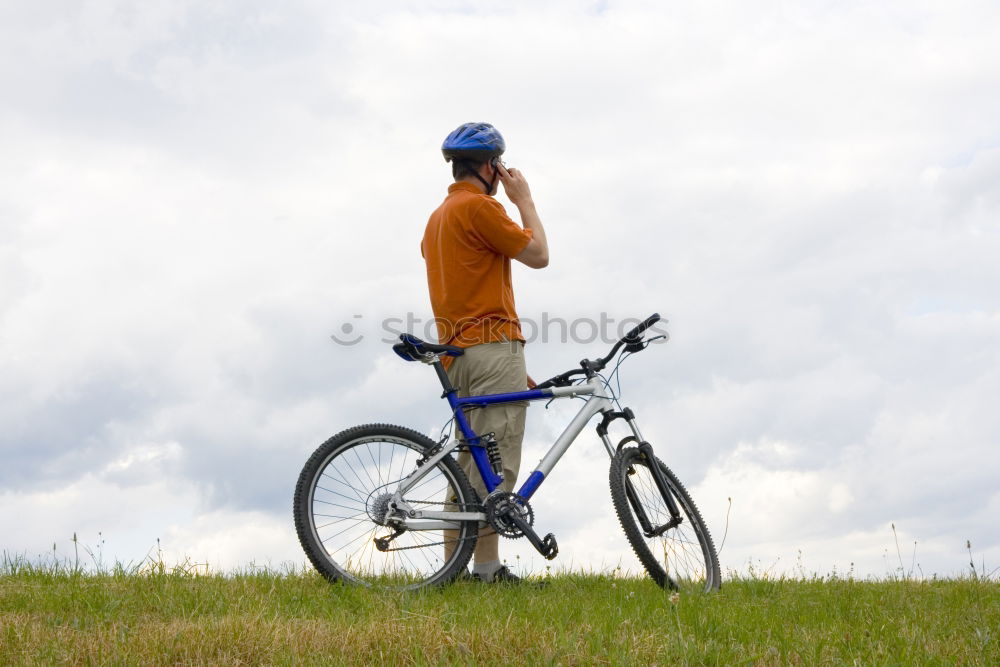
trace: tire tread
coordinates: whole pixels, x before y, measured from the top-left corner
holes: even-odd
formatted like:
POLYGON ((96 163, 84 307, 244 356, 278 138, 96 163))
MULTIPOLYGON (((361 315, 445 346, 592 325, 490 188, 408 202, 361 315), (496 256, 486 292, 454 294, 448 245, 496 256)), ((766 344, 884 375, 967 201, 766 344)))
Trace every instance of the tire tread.
MULTIPOLYGON (((618 519, 635 554, 653 580, 663 588, 671 588, 672 582, 668 574, 650 550, 638 524, 634 517, 626 493, 623 481, 627 472, 627 467, 632 465, 635 459, 640 459, 644 456, 636 447, 622 449, 612 460, 609 477, 610 491, 618 519)), ((712 578, 706 585, 709 590, 719 590, 721 578, 717 553, 711 536, 697 507, 684 486, 672 471, 656 457, 655 462, 663 472, 681 502, 683 512, 688 515, 693 523, 698 523, 693 528, 698 535, 702 548, 707 549, 711 562, 711 567, 706 567, 706 574, 712 578), (684 512, 685 504, 690 512, 684 512)))
MULTIPOLYGON (((349 427, 329 438, 316 449, 304 465, 297 481, 293 498, 293 517, 298 539, 308 559, 318 572, 331 582, 343 581, 344 577, 325 554, 325 550, 315 540, 310 527, 310 488, 321 464, 328 459, 331 453, 344 444, 360 437, 381 435, 408 440, 423 447, 425 451, 436 446, 435 442, 425 435, 407 427, 383 423, 373 423, 349 427)), ((451 580, 466 567, 472 556, 476 539, 466 539, 460 544, 458 557, 447 567, 420 585, 440 584, 451 580)), ((478 503, 478 498, 461 469, 451 456, 442 459, 440 465, 447 467, 460 487, 459 492, 467 499, 466 503, 478 503)))

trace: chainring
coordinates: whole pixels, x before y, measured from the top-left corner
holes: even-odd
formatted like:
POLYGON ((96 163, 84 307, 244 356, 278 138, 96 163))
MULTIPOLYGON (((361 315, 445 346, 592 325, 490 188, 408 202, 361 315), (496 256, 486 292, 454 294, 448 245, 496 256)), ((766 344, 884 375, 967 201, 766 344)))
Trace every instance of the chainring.
POLYGON ((509 492, 494 492, 487 497, 484 507, 487 521, 497 534, 510 539, 521 538, 524 534, 508 516, 513 511, 523 521, 529 525, 533 525, 534 515, 529 503, 516 494, 509 492))

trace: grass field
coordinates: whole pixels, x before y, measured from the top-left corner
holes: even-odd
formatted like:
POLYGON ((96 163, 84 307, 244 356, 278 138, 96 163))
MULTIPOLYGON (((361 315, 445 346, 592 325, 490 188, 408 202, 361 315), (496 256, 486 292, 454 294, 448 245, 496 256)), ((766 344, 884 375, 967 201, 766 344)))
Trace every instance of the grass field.
POLYGON ((471 663, 488 664, 942 664, 1000 665, 1000 584, 980 579, 863 581, 839 578, 789 579, 757 578, 729 579, 719 594, 669 594, 645 579, 565 574, 552 577, 547 586, 506 588, 467 583, 406 595, 333 585, 311 573, 248 572, 221 576, 160 567, 100 574, 8 562, 0 572, 0 664, 303 664, 374 663, 405 664, 471 663))

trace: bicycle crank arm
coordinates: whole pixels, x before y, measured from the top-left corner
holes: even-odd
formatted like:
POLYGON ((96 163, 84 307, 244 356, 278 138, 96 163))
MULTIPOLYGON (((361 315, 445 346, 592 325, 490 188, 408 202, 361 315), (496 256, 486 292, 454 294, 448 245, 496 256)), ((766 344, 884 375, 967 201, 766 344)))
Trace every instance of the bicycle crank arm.
POLYGON ((544 539, 540 539, 530 525, 514 512, 511 512, 505 516, 509 520, 519 529, 539 553, 548 560, 554 559, 558 554, 558 546, 555 537, 552 533, 547 534, 544 539))

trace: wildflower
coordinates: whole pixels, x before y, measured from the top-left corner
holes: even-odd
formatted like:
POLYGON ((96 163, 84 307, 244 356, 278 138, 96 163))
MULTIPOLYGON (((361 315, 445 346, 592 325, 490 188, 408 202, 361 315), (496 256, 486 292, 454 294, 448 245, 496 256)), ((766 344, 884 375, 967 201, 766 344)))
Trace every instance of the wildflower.
POLYGON ((680 594, 679 593, 675 591, 669 596, 669 600, 671 604, 676 604, 678 603, 680 598, 680 594))

